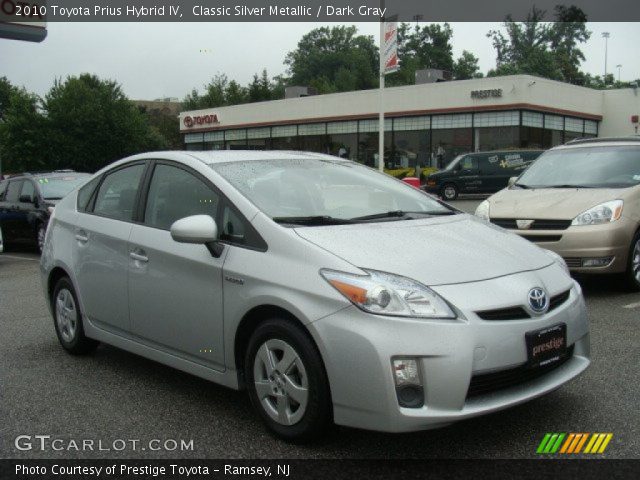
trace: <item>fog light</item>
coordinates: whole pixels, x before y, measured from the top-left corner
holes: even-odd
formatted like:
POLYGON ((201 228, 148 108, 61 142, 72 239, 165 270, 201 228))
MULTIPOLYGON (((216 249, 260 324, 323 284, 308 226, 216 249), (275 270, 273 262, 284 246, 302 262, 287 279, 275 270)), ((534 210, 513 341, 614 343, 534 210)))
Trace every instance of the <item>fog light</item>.
POLYGON ((582 267, 601 267, 608 266, 612 261, 614 257, 603 257, 599 258, 586 258, 582 259, 582 267))
POLYGON ((409 358, 404 359, 393 359, 392 364, 397 397, 399 405, 406 408, 421 408, 424 404, 424 393, 420 371, 417 359, 409 358))

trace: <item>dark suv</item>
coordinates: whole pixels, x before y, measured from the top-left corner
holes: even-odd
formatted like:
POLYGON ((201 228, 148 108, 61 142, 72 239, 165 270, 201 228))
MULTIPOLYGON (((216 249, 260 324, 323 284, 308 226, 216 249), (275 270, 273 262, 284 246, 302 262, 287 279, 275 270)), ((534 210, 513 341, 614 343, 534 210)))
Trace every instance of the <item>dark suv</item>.
POLYGON ((90 175, 85 173, 77 173, 70 170, 63 170, 47 173, 31 174, 27 173, 0 180, 0 253, 6 244, 16 244, 35 245, 41 253, 49 217, 56 203, 77 186, 83 183, 90 175))

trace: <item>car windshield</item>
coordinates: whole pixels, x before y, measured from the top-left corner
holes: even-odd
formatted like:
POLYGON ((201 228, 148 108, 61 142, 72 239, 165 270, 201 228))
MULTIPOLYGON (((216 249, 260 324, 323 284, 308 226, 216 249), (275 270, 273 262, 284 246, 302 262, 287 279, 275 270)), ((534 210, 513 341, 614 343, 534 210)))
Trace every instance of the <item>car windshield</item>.
POLYGON ((59 176, 51 177, 42 177, 37 180, 39 184, 44 199, 54 200, 63 198, 76 187, 83 183, 87 179, 89 175, 84 174, 82 175, 59 176))
POLYGON ((395 220, 411 218, 423 218, 430 215, 446 215, 456 213, 423 192, 368 167, 353 162, 327 159, 304 158, 300 159, 248 161, 240 162, 216 163, 210 166, 221 175, 265 213, 275 220, 284 223, 315 225, 338 223, 354 223, 382 219, 395 220))
POLYGON ((640 146, 608 146, 596 147, 590 147, 569 148, 548 151, 539 157, 522 175, 517 181, 517 185, 527 188, 561 188, 565 187, 590 188, 624 188, 640 184, 640 146))
POLYGON ((462 155, 459 155, 452 160, 445 168, 445 170, 450 171, 448 170, 453 170, 454 168, 459 162, 466 154, 462 155))

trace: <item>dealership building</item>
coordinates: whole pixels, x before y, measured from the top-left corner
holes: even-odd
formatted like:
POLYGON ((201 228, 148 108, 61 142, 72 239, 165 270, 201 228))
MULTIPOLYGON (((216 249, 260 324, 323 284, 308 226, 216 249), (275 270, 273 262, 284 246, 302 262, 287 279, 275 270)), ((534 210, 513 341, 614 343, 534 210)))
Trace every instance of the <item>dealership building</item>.
MULTIPOLYGON (((511 76, 431 83, 386 88, 384 92, 385 130, 385 162, 388 169, 435 165, 438 157, 446 163, 460 153, 504 149, 546 149, 580 137, 613 136, 639 134, 640 95, 638 88, 596 90, 527 75, 511 76)), ((297 88, 304 95, 279 100, 184 112, 180 113, 180 127, 186 150, 236 149, 265 149, 306 150, 343 156, 370 165, 376 165, 378 157, 378 130, 379 90, 371 90, 304 96, 305 88, 297 88)))

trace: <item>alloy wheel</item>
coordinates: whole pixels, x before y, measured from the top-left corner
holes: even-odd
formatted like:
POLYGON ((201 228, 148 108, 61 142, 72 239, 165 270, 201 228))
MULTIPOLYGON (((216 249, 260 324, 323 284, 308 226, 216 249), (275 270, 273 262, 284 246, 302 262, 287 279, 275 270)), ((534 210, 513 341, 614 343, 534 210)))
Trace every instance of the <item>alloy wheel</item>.
POLYGON ((272 338, 263 343, 256 353, 253 368, 255 388, 258 399, 262 408, 277 423, 287 426, 292 425, 300 421, 305 413, 309 398, 309 389, 307 372, 299 355, 293 347, 283 340, 272 338))
POLYGON ((75 339, 77 329, 78 315, 75 301, 71 292, 65 288, 59 290, 57 295, 55 304, 56 320, 60 334, 64 341, 71 342, 75 339))

